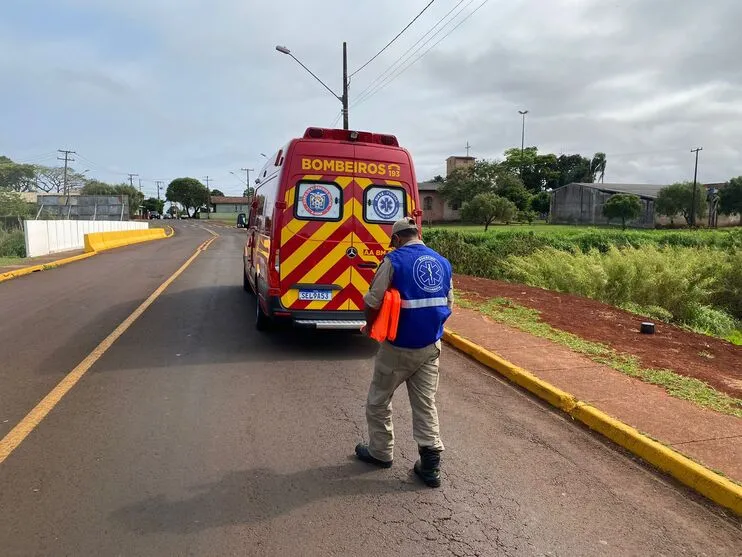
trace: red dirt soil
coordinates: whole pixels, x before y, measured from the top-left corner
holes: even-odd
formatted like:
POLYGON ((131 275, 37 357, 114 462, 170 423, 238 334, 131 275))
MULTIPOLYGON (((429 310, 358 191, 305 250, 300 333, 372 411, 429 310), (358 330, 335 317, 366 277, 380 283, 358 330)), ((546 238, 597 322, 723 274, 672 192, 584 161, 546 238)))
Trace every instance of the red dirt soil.
POLYGON ((538 310, 542 320, 555 328, 567 331, 587 340, 603 343, 620 352, 636 356, 644 368, 669 369, 685 376, 700 379, 718 390, 742 399, 742 347, 711 337, 690 332, 671 325, 645 318, 587 298, 516 284, 460 275, 455 275, 454 280, 454 289, 462 293, 469 293, 488 298, 505 297, 522 306, 538 310), (640 334, 639 329, 641 321, 653 321, 657 330, 654 335, 640 334))

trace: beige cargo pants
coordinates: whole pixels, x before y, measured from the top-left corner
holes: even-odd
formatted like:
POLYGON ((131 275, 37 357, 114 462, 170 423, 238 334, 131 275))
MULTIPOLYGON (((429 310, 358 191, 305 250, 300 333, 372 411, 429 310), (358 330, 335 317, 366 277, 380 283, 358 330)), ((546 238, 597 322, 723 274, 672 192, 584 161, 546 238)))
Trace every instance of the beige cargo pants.
POLYGON ((407 349, 395 347, 386 342, 382 344, 376 356, 374 373, 367 399, 366 412, 369 434, 369 451, 372 456, 383 461, 393 461, 394 435, 392 417, 392 398, 396 389, 406 381, 413 419, 413 438, 419 446, 444 450, 440 437, 438 416, 435 401, 439 378, 439 360, 441 345, 440 341, 427 347, 419 349, 407 349))

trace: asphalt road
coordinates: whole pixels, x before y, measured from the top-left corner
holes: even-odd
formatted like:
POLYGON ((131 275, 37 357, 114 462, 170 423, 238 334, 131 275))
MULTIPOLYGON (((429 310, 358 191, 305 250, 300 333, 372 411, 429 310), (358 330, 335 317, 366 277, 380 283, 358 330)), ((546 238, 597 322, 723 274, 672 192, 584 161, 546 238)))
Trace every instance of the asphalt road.
POLYGON ((365 434, 364 399, 371 375, 374 343, 357 335, 284 332, 263 335, 253 330, 254 302, 241 288, 242 233, 234 229, 178 222, 174 239, 112 251, 81 262, 0 284, 0 438, 5 434, 207 239, 211 227, 221 236, 187 268, 100 359, 0 467, 0 555, 143 555, 740 555, 742 534, 739 523, 451 350, 444 348, 439 404, 444 440, 444 486, 438 491, 421 486, 409 472, 416 455, 404 388, 395 397, 396 455, 392 470, 376 470, 352 459, 353 447, 365 434))

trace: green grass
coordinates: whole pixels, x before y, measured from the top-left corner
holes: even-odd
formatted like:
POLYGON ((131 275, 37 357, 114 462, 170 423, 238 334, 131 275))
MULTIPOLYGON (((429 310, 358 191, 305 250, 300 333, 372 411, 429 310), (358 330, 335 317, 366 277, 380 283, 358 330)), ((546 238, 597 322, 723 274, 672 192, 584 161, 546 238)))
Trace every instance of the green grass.
POLYGON ((737 417, 742 417, 742 400, 718 391, 700 380, 686 377, 669 370, 644 368, 635 356, 621 353, 603 344, 585 340, 571 333, 557 329, 542 321, 538 311, 518 305, 507 299, 501 298, 492 299, 484 303, 470 301, 464 296, 457 300, 457 305, 478 311, 495 320, 538 337, 547 339, 588 357, 597 363, 605 365, 627 375, 661 387, 671 396, 692 402, 700 406, 737 417))
POLYGON ((16 257, 0 257, 0 267, 5 266, 9 266, 22 265, 26 261, 22 258, 16 257))

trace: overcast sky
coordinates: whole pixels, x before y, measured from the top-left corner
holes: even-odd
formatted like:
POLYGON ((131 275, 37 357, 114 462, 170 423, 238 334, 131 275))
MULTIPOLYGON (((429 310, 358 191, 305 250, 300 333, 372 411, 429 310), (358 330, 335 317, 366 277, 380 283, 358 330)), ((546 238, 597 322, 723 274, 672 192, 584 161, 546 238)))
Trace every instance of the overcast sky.
MULTIPOLYGON (((412 153, 420 181, 445 172, 445 157, 464 153, 467 140, 477 158, 497 158, 507 148, 520 145, 521 122, 518 110, 527 109, 526 142, 544 152, 589 154, 607 152, 606 182, 668 183, 693 177, 693 147, 702 145, 698 179, 711 183, 742 174, 742 2, 736 0, 491 0, 437 0, 397 42, 351 80, 350 128, 395 134, 412 153), (399 76, 364 100, 363 91, 396 61, 388 76, 399 76), (405 69, 480 5, 480 9, 425 55, 405 69), (400 57, 428 32, 422 40, 398 63, 400 57), (458 4, 454 11, 429 33, 458 4)), ((339 114, 341 104, 289 57, 274 51, 275 44, 285 45, 335 90, 341 92, 341 41, 348 41, 350 71, 354 71, 403 28, 430 0, 286 0, 270 2, 239 0, 4 0, 0 20, 0 152, 16 160, 52 164, 59 147, 79 152, 75 168, 106 181, 123 181, 129 172, 141 174, 146 193, 154 193, 154 180, 168 181, 178 176, 209 177, 227 194, 239 194, 244 187, 230 171, 261 166, 261 152, 268 154, 309 126, 331 126, 339 114)))

